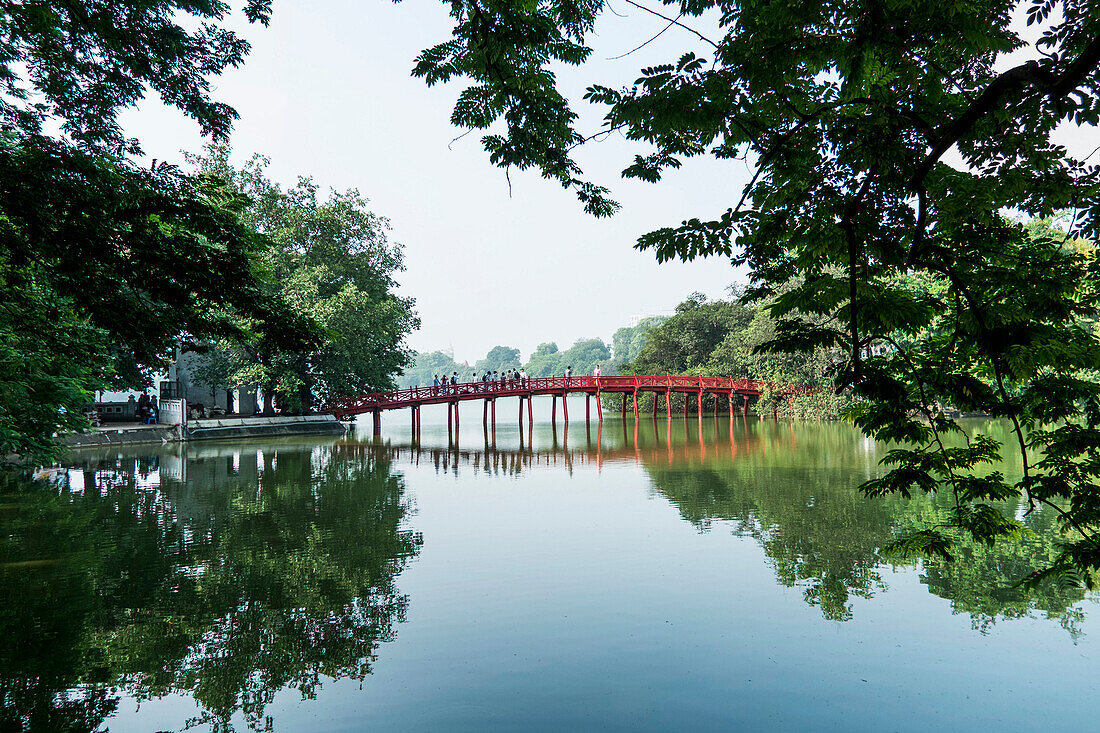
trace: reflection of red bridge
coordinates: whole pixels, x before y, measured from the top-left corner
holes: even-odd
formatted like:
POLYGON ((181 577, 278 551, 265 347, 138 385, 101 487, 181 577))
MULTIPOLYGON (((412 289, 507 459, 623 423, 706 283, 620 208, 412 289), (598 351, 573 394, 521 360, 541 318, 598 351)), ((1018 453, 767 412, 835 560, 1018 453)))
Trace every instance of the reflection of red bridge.
POLYGON ((671 416, 671 394, 685 394, 684 415, 688 415, 688 397, 695 395, 698 415, 702 417, 705 397, 712 394, 714 414, 718 414, 720 401, 726 401, 730 415, 735 414, 735 403, 746 415, 751 401, 768 391, 783 397, 810 391, 810 387, 770 383, 757 380, 694 376, 641 375, 595 376, 531 378, 522 380, 465 383, 435 387, 422 387, 367 394, 338 400, 330 408, 331 412, 342 418, 368 413, 373 415, 375 431, 380 430, 380 416, 382 411, 411 407, 413 431, 418 432, 420 424, 420 408, 425 405, 448 404, 448 423, 458 427, 458 406, 461 401, 484 400, 483 421, 486 427, 496 423, 496 399, 504 397, 519 397, 519 422, 523 422, 523 404, 526 399, 529 422, 533 420, 532 397, 545 395, 552 396, 552 422, 556 423, 558 397, 562 398, 563 418, 568 423, 568 405, 565 397, 570 394, 584 394, 586 398, 586 422, 591 417, 590 400, 595 396, 599 420, 604 419, 599 397, 609 393, 622 394, 622 416, 626 415, 628 397, 632 398, 634 417, 638 417, 638 393, 655 393, 652 414, 656 415, 660 395, 664 395, 667 413, 671 416))

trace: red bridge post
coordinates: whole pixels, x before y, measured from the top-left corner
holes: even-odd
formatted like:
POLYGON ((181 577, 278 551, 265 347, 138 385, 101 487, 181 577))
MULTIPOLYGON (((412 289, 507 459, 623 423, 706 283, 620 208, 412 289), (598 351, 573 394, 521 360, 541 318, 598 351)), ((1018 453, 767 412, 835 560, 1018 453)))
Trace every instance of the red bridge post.
POLYGON ((634 377, 633 401, 633 405, 635 424, 635 429, 637 432, 637 423, 639 415, 638 402, 638 392, 640 383, 637 374, 634 377))

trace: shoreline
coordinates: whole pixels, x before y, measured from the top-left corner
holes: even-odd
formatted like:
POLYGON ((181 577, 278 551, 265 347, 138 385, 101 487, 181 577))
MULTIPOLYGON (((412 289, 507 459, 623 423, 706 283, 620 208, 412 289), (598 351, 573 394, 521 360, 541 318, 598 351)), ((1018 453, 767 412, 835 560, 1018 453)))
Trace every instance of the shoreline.
POLYGON ((86 433, 78 433, 60 436, 58 440, 64 446, 72 450, 118 445, 130 445, 193 441, 197 440, 230 439, 295 435, 339 435, 345 433, 346 427, 331 414, 300 416, 267 416, 240 418, 231 417, 190 420, 184 425, 141 425, 131 424, 115 428, 105 427, 86 433))

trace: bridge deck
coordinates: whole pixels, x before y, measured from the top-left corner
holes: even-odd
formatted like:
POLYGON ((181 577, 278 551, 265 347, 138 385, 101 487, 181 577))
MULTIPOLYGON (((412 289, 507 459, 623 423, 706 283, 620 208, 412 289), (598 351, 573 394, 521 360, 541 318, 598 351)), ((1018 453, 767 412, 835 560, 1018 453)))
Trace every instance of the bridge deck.
POLYGON ((784 394, 793 394, 806 389, 795 385, 777 384, 756 380, 693 376, 649 375, 615 375, 599 377, 587 376, 533 378, 503 382, 471 382, 435 387, 420 387, 369 394, 338 400, 330 410, 341 417, 435 404, 454 404, 458 402, 478 399, 494 401, 502 397, 565 396, 576 393, 598 396, 604 393, 636 394, 647 392, 662 394, 683 393, 701 396, 705 394, 758 397, 767 390, 784 394))

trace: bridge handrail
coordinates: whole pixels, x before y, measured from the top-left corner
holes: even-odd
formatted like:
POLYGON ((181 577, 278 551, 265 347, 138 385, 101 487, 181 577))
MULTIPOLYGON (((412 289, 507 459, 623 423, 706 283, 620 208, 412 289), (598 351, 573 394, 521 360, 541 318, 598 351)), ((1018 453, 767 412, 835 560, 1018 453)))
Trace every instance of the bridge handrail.
POLYGON ((603 375, 599 377, 588 375, 567 377, 557 376, 485 382, 466 382, 458 384, 407 388, 338 399, 330 408, 333 412, 347 413, 387 408, 450 397, 460 400, 494 396, 508 396, 590 390, 594 392, 652 389, 762 393, 766 391, 778 392, 785 395, 803 394, 818 389, 805 385, 778 384, 759 380, 691 375, 679 376, 667 375, 603 375))

